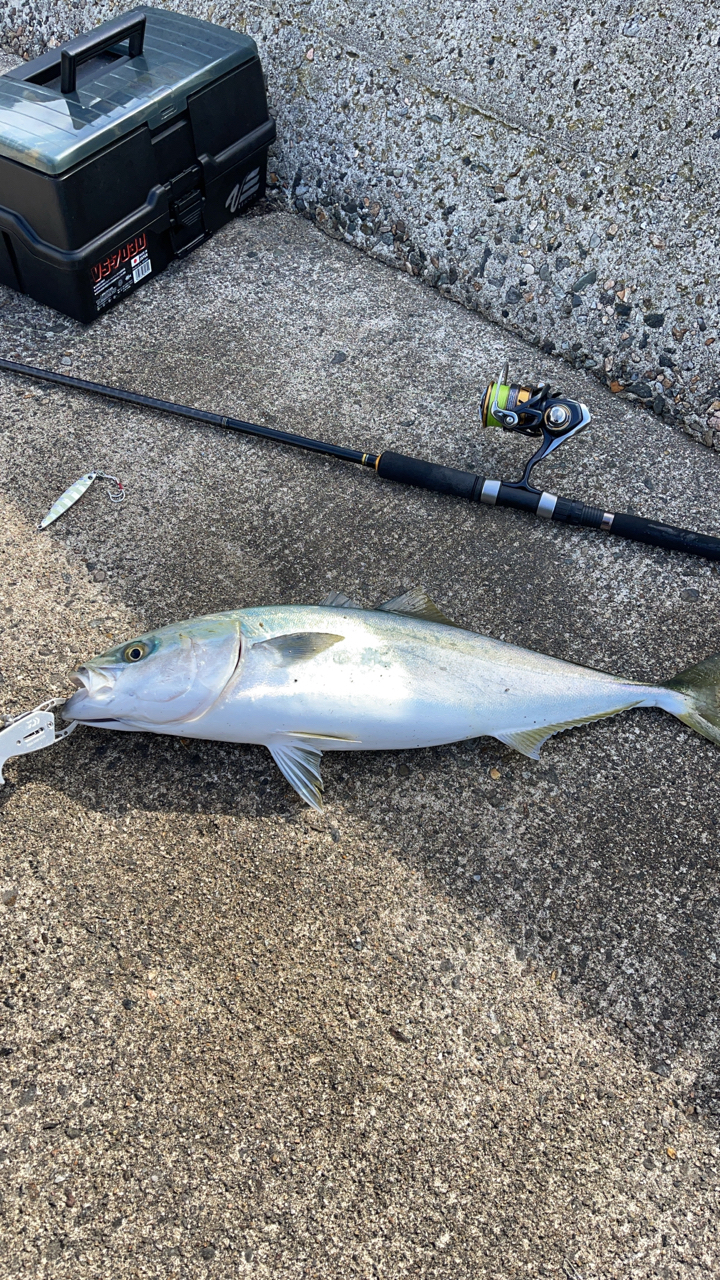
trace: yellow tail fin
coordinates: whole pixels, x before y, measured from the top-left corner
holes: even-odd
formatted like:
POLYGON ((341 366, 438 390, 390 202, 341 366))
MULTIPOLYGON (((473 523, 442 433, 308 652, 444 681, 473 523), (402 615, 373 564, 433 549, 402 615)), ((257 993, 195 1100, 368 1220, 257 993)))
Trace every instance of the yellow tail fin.
POLYGON ((715 654, 681 672, 662 686, 684 695, 687 711, 678 715, 679 719, 716 744, 720 746, 720 654, 715 654))

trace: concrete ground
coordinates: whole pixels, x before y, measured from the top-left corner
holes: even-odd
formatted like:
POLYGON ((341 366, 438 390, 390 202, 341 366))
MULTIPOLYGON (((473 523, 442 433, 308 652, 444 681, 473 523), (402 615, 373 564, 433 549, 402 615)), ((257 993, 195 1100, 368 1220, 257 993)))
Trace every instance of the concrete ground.
MULTIPOLYGON (((73 1277, 473 1278, 541 1277, 688 1280, 718 1273, 718 816, 720 753, 662 712, 638 711, 552 739, 537 765, 488 739, 427 751, 325 757, 326 809, 321 817, 302 806, 263 750, 80 729, 63 745, 10 763, 0 801, 3 994, 0 1276, 73 1277)), ((630 676, 660 679, 720 648, 718 567, 380 482, 369 471, 3 375, 0 382, 2 711, 15 712, 68 689, 67 672, 116 638, 203 611, 282 601, 317 602, 331 587, 371 604, 421 583, 450 617, 481 632, 630 676), (91 466, 121 476, 128 500, 115 507, 99 483, 60 522, 41 534, 35 525, 60 492, 91 466)), ((594 425, 544 469, 546 488, 716 532, 719 456, 427 288, 319 234, 307 221, 273 212, 239 221, 87 330, 14 294, 0 296, 0 350, 40 364, 360 446, 391 447, 496 474, 517 472, 528 443, 480 431, 476 407, 483 387, 508 355, 515 377, 554 376, 593 407, 594 425)))
MULTIPOLYGON (((717 92, 719 28, 717 0, 593 0, 592 7, 559 0, 417 0, 410 5, 381 0, 360 7, 351 0, 154 0, 167 7, 245 31, 257 41, 279 134, 270 162, 290 205, 335 236, 415 274, 510 331, 627 391, 720 452, 720 237, 720 98, 717 92)), ((118 14, 118 0, 16 0, 0 9, 0 42, 17 56, 34 56, 118 14)))

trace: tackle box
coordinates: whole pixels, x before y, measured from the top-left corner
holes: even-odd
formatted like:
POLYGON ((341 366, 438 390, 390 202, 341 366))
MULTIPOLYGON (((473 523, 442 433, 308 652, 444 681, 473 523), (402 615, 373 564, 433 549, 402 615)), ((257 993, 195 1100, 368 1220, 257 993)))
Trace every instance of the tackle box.
POLYGON ((264 193, 268 147, 275 137, 275 125, 268 115, 263 75, 256 45, 250 37, 200 19, 142 6, 0 76, 0 282, 86 323, 196 246, 264 193))

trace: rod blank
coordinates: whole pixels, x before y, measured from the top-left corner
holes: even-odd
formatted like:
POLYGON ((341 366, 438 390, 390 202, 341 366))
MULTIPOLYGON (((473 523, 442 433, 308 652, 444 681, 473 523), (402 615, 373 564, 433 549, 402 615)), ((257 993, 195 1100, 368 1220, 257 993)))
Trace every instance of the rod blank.
POLYGON ((271 440, 367 466, 375 466, 378 455, 368 455, 352 449, 230 417, 86 380, 45 370, 0 358, 0 369, 25 376, 34 378, 162 412, 184 417, 204 424, 223 427, 260 438, 271 440))

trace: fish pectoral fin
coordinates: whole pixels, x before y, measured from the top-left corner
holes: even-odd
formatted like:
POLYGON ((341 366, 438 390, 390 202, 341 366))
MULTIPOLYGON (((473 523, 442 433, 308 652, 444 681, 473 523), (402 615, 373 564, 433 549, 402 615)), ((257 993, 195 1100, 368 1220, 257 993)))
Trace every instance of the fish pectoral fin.
POLYGON ((640 703, 632 702, 624 706, 550 725, 539 726, 528 729, 496 733, 492 736, 531 759, 539 760, 541 747, 550 737, 569 729, 615 715, 622 710, 628 710, 640 703))
POLYGON ((322 752, 312 745, 305 745, 304 740, 298 736, 281 735, 267 744, 275 762, 289 783, 307 804, 317 810, 322 810, 322 795, 323 785, 320 767, 322 752))
POLYGON ((317 810, 322 810, 322 797, 323 783, 320 771, 322 752, 321 745, 337 749, 337 744, 358 745, 358 740, 346 736, 300 732, 288 732, 274 736, 266 744, 279 768, 286 779, 306 803, 317 810))
POLYGON ((363 606, 354 601, 341 592, 331 591, 319 602, 319 607, 329 607, 349 609, 362 609, 363 606))
POLYGON ((334 645, 344 640, 344 636, 330 633, 310 632, 298 632, 280 635, 264 640, 254 642, 252 648, 270 653, 276 658, 281 666, 287 666, 295 662, 306 661, 320 654, 334 645))
POLYGON ((422 588, 412 588, 402 595, 394 598, 376 606, 377 611, 395 613, 449 626, 458 627, 460 626, 446 617, 422 588))

